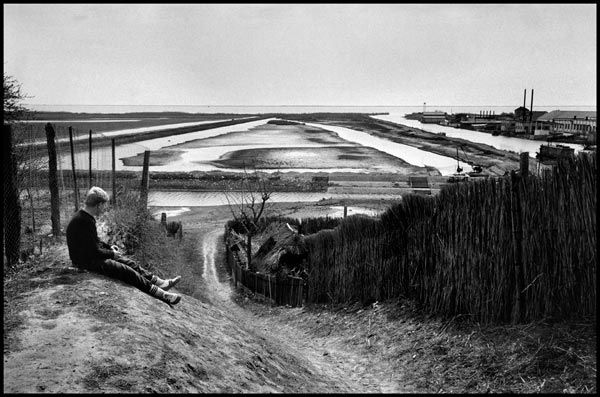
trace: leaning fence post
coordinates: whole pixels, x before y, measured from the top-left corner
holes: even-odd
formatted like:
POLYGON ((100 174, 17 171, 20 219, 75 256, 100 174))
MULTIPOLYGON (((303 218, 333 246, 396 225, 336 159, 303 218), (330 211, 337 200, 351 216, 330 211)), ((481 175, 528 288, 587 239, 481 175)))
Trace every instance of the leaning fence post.
POLYGON ((150 151, 144 151, 144 157, 142 175, 141 187, 140 192, 140 200, 143 208, 147 208, 147 203, 149 183, 149 163, 150 151))
POLYGON ((70 148, 71 152, 72 174, 74 187, 75 203, 75 211, 78 211, 79 207, 79 193, 77 184, 77 180, 75 164, 74 149, 73 138, 73 134, 72 127, 69 127, 70 148))
POLYGON ((55 140, 55 131, 51 124, 47 123, 45 127, 49 160, 49 184, 51 207, 51 219, 53 236, 60 236, 61 233, 60 228, 60 202, 58 186, 57 169, 57 158, 55 140))

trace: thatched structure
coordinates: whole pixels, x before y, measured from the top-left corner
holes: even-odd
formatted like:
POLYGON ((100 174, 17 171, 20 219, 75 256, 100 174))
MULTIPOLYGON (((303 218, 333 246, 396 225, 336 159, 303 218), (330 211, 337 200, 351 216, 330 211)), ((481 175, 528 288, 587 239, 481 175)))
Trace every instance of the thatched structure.
POLYGON ((288 275, 300 275, 304 269, 308 251, 303 236, 287 223, 277 222, 272 222, 262 236, 262 244, 252 260, 258 272, 273 274, 278 274, 282 276, 288 275))

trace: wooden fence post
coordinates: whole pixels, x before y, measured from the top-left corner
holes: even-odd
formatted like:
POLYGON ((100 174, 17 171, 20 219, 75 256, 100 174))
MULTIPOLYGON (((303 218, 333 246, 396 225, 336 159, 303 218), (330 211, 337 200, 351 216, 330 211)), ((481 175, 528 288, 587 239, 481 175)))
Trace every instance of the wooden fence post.
POLYGON ((72 174, 74 187, 75 203, 75 212, 78 211, 79 207, 79 193, 77 184, 77 180, 75 164, 74 149, 73 138, 73 134, 72 127, 69 127, 70 147, 71 152, 72 174))
POLYGON ((115 139, 113 138, 111 139, 112 159, 112 206, 116 206, 117 202, 116 181, 116 167, 115 146, 115 139))
POLYGON ((2 157, 2 167, 4 171, 3 192, 3 203, 4 207, 3 216, 4 225, 2 238, 4 251, 6 255, 7 263, 10 267, 18 263, 20 254, 21 218, 21 209, 18 192, 16 166, 13 150, 12 133, 10 125, 3 124, 2 145, 3 156, 2 157))
POLYGON ((513 309, 512 322, 515 323, 521 322, 524 317, 525 311, 525 297, 523 293, 524 285, 524 278, 522 242, 523 237, 522 222, 521 200, 519 191, 520 179, 513 170, 511 172, 511 197, 512 199, 511 212, 513 243, 513 255, 515 278, 515 294, 516 302, 513 309))
POLYGON ((140 192, 140 197, 141 203, 145 209, 147 207, 147 203, 149 183, 149 163, 150 151, 144 151, 144 157, 142 175, 141 187, 140 192))
POLYGON ((87 188, 91 188, 93 186, 92 181, 92 131, 90 128, 89 135, 89 187, 87 188))
POLYGON ((52 232, 55 237, 60 236, 61 232, 60 227, 60 201, 58 185, 57 168, 57 158, 55 140, 55 131, 51 124, 47 123, 45 127, 49 161, 49 184, 51 207, 51 214, 52 232))
POLYGON ((520 155, 520 173, 523 178, 527 178, 529 173, 529 152, 522 152, 520 155))

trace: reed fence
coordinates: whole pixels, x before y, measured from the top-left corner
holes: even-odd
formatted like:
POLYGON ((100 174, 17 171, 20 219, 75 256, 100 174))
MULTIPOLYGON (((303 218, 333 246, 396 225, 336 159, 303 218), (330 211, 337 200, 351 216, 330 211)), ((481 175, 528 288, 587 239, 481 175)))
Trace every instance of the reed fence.
POLYGON ((226 228, 225 240, 226 256, 227 263, 231 271, 234 284, 237 287, 241 285, 253 292, 262 295, 278 305, 288 305, 292 307, 301 307, 305 297, 304 281, 302 278, 289 276, 283 278, 279 278, 275 275, 258 273, 253 272, 244 268, 240 256, 237 254, 241 251, 232 248, 227 235, 230 229, 226 228))
POLYGON ((309 254, 308 302, 338 302, 381 300, 402 296, 417 300, 426 312, 447 316, 461 314, 473 316, 482 322, 526 322, 550 317, 559 318, 596 317, 596 160, 594 156, 580 155, 559 165, 539 176, 516 176, 459 184, 442 189, 438 196, 409 195, 375 219, 351 217, 343 220, 334 230, 323 230, 306 237, 309 254))

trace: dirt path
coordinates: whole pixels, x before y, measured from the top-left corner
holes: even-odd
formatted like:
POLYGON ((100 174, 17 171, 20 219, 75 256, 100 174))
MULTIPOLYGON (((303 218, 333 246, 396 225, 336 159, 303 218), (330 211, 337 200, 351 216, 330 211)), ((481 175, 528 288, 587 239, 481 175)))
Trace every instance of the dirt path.
MULTIPOLYGON (((258 335, 271 342, 274 349, 290 352, 301 361, 315 368, 323 377, 338 385, 345 390, 358 393, 377 393, 406 392, 394 381, 396 377, 391 369, 362 356, 343 345, 335 337, 315 338, 294 326, 283 323, 273 316, 266 315, 260 316, 241 307, 231 299, 232 287, 227 283, 220 282, 217 276, 217 268, 218 264, 215 257, 217 250, 217 239, 222 238, 223 230, 221 226, 203 234, 201 243, 204 260, 204 271, 203 276, 206 282, 206 288, 210 291, 212 303, 219 308, 231 314, 241 324, 252 328, 258 335)), ((290 311, 301 311, 301 308, 290 309, 286 308, 290 311)))

